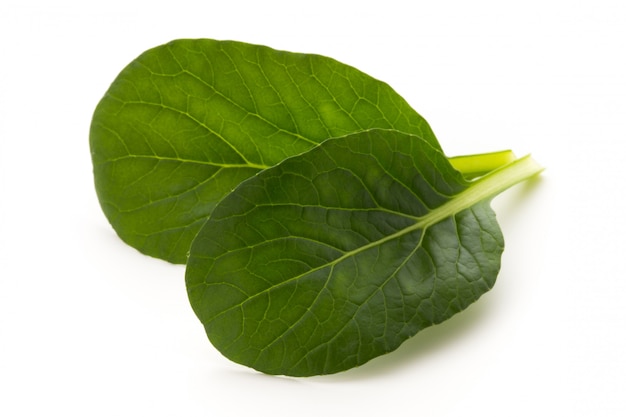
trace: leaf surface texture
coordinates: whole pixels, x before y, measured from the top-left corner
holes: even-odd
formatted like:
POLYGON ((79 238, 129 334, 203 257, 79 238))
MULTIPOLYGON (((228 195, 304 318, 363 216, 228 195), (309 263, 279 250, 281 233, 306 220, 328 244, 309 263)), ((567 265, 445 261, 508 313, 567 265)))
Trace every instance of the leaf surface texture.
POLYGON ((326 139, 373 128, 394 129, 421 136, 434 147, 439 146, 427 123, 391 87, 349 66, 323 56, 279 51, 267 47, 237 42, 197 39, 174 41, 147 51, 132 62, 120 73, 96 108, 91 125, 90 140, 96 188, 103 211, 120 238, 144 253, 176 263, 184 263, 192 240, 217 203, 243 180, 288 157, 305 151, 326 139))
POLYGON ((191 246, 186 276, 189 298, 213 345, 230 359, 266 373, 304 376, 333 373, 352 368, 393 350, 418 331, 446 319, 465 308, 493 286, 500 266, 503 238, 487 199, 472 201, 466 197, 474 185, 452 167, 437 145, 426 139, 396 131, 375 129, 329 140, 303 154, 291 157, 245 181, 219 203, 191 246))

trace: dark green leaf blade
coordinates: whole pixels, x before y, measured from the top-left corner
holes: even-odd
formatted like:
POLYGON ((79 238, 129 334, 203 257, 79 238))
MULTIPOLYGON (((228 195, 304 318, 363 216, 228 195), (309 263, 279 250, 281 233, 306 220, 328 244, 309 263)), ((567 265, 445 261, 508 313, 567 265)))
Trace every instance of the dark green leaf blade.
POLYGON ((91 125, 90 140, 96 189, 103 211, 118 234, 124 241, 144 253, 176 263, 185 263, 191 241, 217 202, 245 178, 290 156, 298 154, 327 139, 371 128, 395 129, 422 136, 435 147, 439 146, 427 123, 389 86, 349 66, 323 56, 284 52, 261 46, 236 42, 199 39, 195 40, 177 40, 145 52, 121 72, 96 108, 91 125))
POLYGON ((466 197, 472 185, 453 169, 441 151, 421 138, 394 131, 374 130, 329 140, 302 155, 292 157, 242 183, 219 204, 192 244, 186 275, 189 298, 213 345, 229 359, 266 373, 302 376, 334 373, 354 367, 393 350, 419 330, 442 321, 464 309, 494 285, 504 242, 488 200, 482 196, 476 201, 466 197))

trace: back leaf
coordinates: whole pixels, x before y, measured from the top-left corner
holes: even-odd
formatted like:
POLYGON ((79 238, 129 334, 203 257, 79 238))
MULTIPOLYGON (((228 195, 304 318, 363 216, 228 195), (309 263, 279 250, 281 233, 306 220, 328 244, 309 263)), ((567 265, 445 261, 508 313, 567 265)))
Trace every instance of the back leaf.
POLYGON ((237 42, 199 39, 174 41, 147 51, 132 62, 119 74, 96 108, 91 125, 90 140, 96 189, 103 211, 118 234, 124 241, 146 254, 177 263, 184 263, 193 237, 219 201, 242 181, 263 169, 274 165, 287 157, 301 153, 326 139, 372 128, 396 129, 421 136, 435 148, 439 146, 427 123, 389 86, 349 66, 323 56, 279 51, 267 47, 237 42))
POLYGON ((333 373, 349 369, 395 349, 420 330, 444 320, 467 307, 495 284, 504 241, 489 202, 491 197, 522 178, 516 178, 499 188, 489 181, 468 182, 450 164, 439 148, 426 139, 391 130, 372 130, 326 141, 304 154, 292 157, 244 182, 220 202, 192 245, 185 278, 191 304, 215 347, 230 359, 265 373, 304 376, 333 373))

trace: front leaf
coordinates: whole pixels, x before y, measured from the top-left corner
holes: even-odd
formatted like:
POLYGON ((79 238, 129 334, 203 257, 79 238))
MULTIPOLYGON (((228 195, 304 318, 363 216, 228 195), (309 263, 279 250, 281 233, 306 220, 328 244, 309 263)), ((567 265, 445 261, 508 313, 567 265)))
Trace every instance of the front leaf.
POLYGON ((103 211, 118 234, 124 241, 144 253, 176 263, 184 263, 192 240, 219 200, 245 179, 285 158, 305 151, 326 139, 372 128, 394 129, 422 136, 434 147, 439 146, 427 123, 389 86, 349 66, 323 56, 279 51, 267 47, 236 42, 200 39, 174 41, 147 51, 127 66, 115 80, 95 110, 90 133, 90 140, 96 189, 103 211))
POLYGON ((504 242, 489 201, 495 194, 541 170, 529 157, 517 160, 471 183, 454 169, 438 147, 419 137, 388 130, 371 130, 327 141, 308 152, 288 159, 244 182, 220 202, 192 244, 185 278, 191 304, 215 347, 232 360, 266 373, 302 376, 334 373, 352 368, 391 351, 420 330, 444 320, 467 307, 495 284, 504 242))

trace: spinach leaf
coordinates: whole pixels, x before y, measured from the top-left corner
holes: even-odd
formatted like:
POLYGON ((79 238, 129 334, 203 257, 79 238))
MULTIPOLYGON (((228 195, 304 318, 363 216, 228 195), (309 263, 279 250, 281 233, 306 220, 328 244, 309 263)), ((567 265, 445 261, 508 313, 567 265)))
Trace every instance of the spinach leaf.
POLYGON ((301 153, 326 139, 372 128, 394 129, 421 136, 435 148, 439 146, 427 123, 391 87, 349 66, 323 56, 279 51, 267 47, 237 42, 202 39, 182 39, 148 50, 128 65, 114 81, 96 108, 91 125, 90 140, 96 190, 104 213, 115 230, 124 241, 146 254, 176 263, 184 263, 192 240, 217 203, 243 180, 289 156, 301 153))
POLYGON ((186 283, 191 304, 214 346, 227 358, 265 373, 304 376, 333 373, 353 368, 392 350, 421 329, 443 321, 467 307, 495 284, 503 248, 503 237, 489 204, 492 196, 542 170, 530 157, 520 158, 470 183, 455 169, 438 147, 428 140, 396 131, 375 129, 327 141, 307 152, 287 159, 243 182, 220 202, 192 244, 186 272, 186 283))

